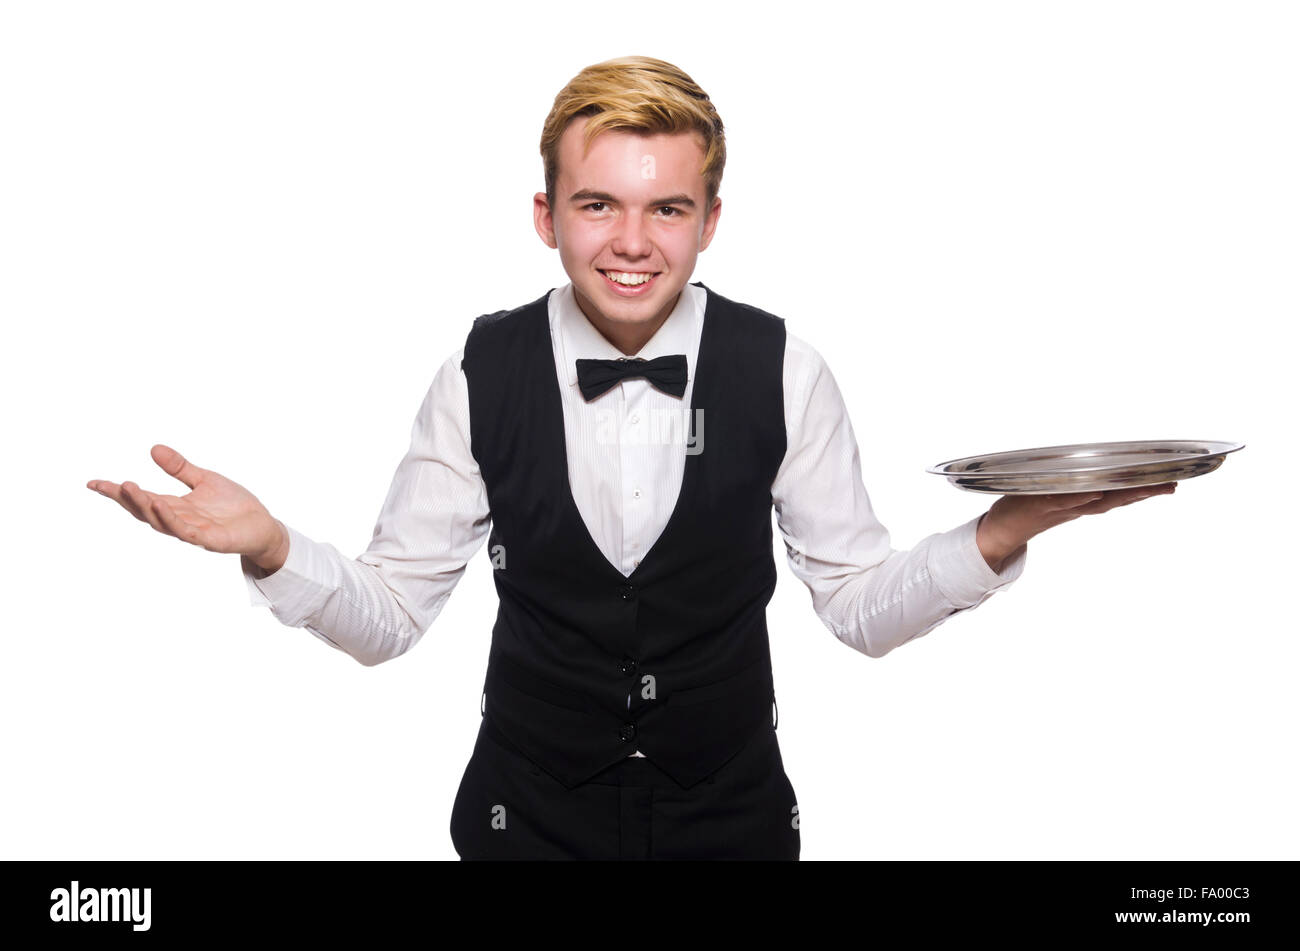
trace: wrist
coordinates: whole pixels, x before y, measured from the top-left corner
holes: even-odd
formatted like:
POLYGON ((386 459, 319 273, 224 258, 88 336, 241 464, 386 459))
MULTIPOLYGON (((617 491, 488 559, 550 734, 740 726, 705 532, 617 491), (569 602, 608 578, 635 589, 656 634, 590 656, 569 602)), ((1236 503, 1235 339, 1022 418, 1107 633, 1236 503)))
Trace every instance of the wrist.
POLYGON ((270 549, 255 556, 250 556, 250 561, 268 575, 276 572, 283 566, 287 559, 289 548, 289 536, 287 530, 277 519, 275 523, 277 531, 276 541, 270 549))
POLYGON ((990 512, 985 512, 977 525, 976 540, 977 547, 991 570, 995 573, 1000 572, 1003 563, 1007 557, 1019 547, 1022 542, 1015 542, 1002 536, 997 530, 996 523, 989 520, 990 512))

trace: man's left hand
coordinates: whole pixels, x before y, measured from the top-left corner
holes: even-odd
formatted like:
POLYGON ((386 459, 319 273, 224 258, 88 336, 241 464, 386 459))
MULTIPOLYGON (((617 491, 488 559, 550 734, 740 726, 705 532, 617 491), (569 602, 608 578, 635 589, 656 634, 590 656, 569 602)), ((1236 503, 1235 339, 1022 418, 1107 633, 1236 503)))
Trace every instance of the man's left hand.
POLYGON ((1156 495, 1171 494, 1175 491, 1176 482, 1132 488, 1063 494, 1035 495, 1005 495, 998 499, 980 521, 977 528, 977 546, 992 570, 999 571, 1003 560, 1033 537, 1049 528, 1088 514, 1097 514, 1156 495))

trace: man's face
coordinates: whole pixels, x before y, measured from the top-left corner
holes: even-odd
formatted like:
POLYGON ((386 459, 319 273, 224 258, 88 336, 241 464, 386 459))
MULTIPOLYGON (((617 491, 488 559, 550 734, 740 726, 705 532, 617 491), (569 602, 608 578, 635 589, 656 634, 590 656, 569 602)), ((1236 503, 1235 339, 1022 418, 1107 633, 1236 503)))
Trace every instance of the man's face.
POLYGON ((697 254, 709 245, 720 213, 721 199, 715 197, 712 208, 705 209, 705 179, 698 173, 705 158, 697 136, 690 133, 648 136, 620 131, 598 134, 585 158, 582 153, 582 134, 589 117, 572 120, 561 137, 554 209, 549 206, 545 193, 535 195, 535 226, 548 247, 558 248, 563 266, 573 283, 579 305, 598 329, 620 324, 657 326, 668 316, 694 270, 697 254))

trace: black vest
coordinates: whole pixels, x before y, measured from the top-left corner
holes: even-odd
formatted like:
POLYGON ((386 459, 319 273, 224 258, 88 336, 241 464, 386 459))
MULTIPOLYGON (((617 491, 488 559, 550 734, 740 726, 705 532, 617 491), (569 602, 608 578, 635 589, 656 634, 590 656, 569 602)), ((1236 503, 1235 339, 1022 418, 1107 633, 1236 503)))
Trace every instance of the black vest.
POLYGON ((686 789, 723 766, 759 729, 772 729, 774 693, 765 610, 776 585, 770 489, 786 450, 783 397, 784 319, 730 300, 700 284, 707 298, 688 420, 699 452, 688 452, 676 507, 662 533, 629 577, 608 561, 590 534, 570 491, 560 386, 553 355, 546 295, 516 309, 480 316, 467 337, 462 365, 468 384, 472 452, 484 480, 493 523, 488 544, 500 606, 492 634, 483 711, 491 727, 567 788, 575 787, 638 749, 686 789))

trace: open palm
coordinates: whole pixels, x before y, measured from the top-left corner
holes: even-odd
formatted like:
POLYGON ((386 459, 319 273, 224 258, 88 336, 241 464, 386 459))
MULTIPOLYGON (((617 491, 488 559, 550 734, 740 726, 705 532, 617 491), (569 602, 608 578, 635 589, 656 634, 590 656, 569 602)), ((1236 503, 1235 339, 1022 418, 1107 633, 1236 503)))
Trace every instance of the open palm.
POLYGON ((187 485, 192 491, 183 496, 152 493, 129 481, 117 484, 104 480, 90 480, 87 487, 118 502, 126 510, 158 531, 214 552, 235 553, 255 557, 274 550, 282 541, 281 526, 253 494, 240 485, 214 471, 201 468, 189 462, 177 451, 163 444, 151 447, 151 456, 164 471, 187 485))

